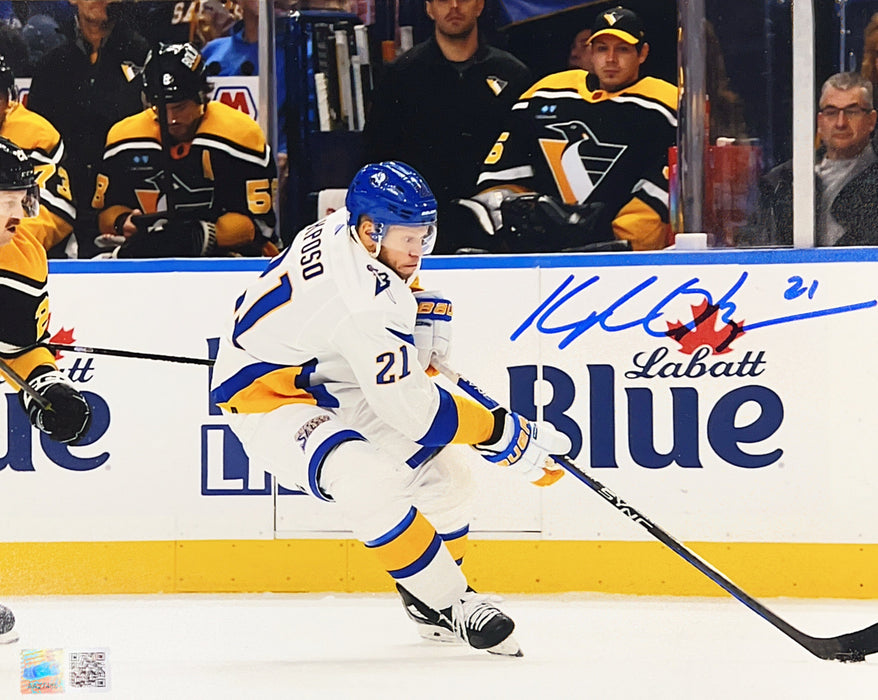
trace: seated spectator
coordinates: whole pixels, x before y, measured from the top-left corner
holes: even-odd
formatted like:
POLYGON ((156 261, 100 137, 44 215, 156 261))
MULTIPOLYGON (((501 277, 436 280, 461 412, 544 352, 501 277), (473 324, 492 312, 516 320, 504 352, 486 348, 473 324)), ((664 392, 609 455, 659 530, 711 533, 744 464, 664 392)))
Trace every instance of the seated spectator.
MULTIPOLYGON (((69 151, 69 172, 74 198, 87 204, 94 190, 94 167, 100 160, 108 131, 115 122, 142 109, 140 83, 134 80, 137 67, 143 65, 148 50, 147 41, 118 16, 120 3, 109 3, 105 0, 73 0, 77 12, 71 23, 65 26, 66 41, 48 53, 35 69, 28 97, 28 107, 50 121, 60 133, 69 151)), ((99 251, 94 242, 98 232, 94 214, 88 206, 79 206, 74 229, 80 257, 94 257, 99 251)))
POLYGON ((66 166, 65 146, 57 130, 44 118, 28 109, 18 102, 14 73, 7 64, 4 57, 0 54, 0 136, 13 142, 25 151, 35 164, 40 192, 40 206, 38 215, 27 222, 31 234, 51 253, 49 257, 77 257, 75 241, 71 234, 76 216, 76 211, 66 166))
MULTIPOLYGON (((878 245, 878 157, 870 144, 877 117, 873 101, 873 86, 870 80, 857 73, 838 73, 826 80, 822 86, 817 117, 817 131, 823 152, 815 166, 816 211, 815 220, 816 243, 820 246, 878 245)), ((791 245, 793 241, 793 226, 792 161, 786 161, 765 174, 759 183, 759 204, 754 222, 741 232, 740 243, 746 245, 791 245)))
POLYGON ((157 54, 151 53, 143 69, 143 89, 148 108, 115 124, 108 134, 106 148, 98 170, 92 207, 99 212, 100 244, 112 249, 109 257, 134 258, 273 255, 277 253, 273 204, 276 171, 270 148, 260 127, 252 118, 227 105, 209 99, 211 87, 206 78, 203 58, 192 43, 161 45, 157 54))
POLYGON ((589 42, 592 49, 593 73, 575 69, 547 76, 528 89, 510 111, 508 122, 485 160, 477 184, 482 193, 460 203, 470 208, 494 240, 492 250, 519 252, 549 252, 608 243, 618 239, 638 251, 665 248, 669 229, 668 150, 675 143, 677 122, 677 87, 660 79, 640 76, 640 69, 649 52, 642 23, 633 11, 617 6, 598 15, 589 42))
POLYGON ((591 47, 589 43, 589 39, 593 33, 591 27, 580 30, 575 36, 571 43, 568 58, 568 68, 573 69, 579 68, 591 72, 593 69, 593 64, 591 56, 591 47))

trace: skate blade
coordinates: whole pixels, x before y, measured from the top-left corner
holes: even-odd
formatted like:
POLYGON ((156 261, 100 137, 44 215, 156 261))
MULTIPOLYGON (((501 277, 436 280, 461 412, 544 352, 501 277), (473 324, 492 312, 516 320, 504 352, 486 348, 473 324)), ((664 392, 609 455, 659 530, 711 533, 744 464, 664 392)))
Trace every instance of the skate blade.
POLYGON ((418 633, 423 640, 436 644, 442 644, 461 645, 465 643, 451 632, 443 629, 437 629, 431 626, 428 628, 425 626, 419 625, 418 633))
POLYGON ((485 650, 489 653, 496 655, 515 657, 523 657, 523 653, 519 645, 512 635, 511 635, 498 644, 485 650))

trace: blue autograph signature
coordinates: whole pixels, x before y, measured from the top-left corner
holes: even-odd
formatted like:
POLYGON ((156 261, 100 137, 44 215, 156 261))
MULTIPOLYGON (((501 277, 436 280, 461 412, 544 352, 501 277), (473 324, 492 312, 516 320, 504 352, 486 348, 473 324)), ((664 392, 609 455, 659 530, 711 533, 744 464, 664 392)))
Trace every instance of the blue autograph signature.
MULTIPOLYGON (((597 325, 607 332, 617 332, 641 326, 648 335, 658 338, 669 335, 663 309, 679 297, 690 295, 700 298, 692 306, 704 301, 718 310, 719 317, 724 323, 737 326, 732 318, 738 307, 732 299, 743 286, 749 275, 744 271, 727 292, 717 299, 706 289, 700 286, 700 278, 694 277, 681 284, 663 297, 645 314, 627 320, 621 319, 626 303, 639 296, 659 279, 655 275, 645 279, 601 310, 594 310, 580 320, 553 326, 551 320, 553 314, 599 281, 600 277, 595 275, 571 288, 576 275, 569 275, 515 330, 510 337, 513 342, 532 325, 543 334, 567 334, 558 345, 560 350, 597 325), (655 324, 660 321, 665 326, 659 329, 655 324)), ((749 323, 739 329, 744 333, 758 328, 795 322, 818 317, 847 313, 877 306, 878 300, 874 300, 815 310, 749 323)), ((793 276, 788 279, 789 286, 784 293, 784 299, 792 300, 805 295, 810 299, 814 299, 818 286, 816 279, 808 286, 801 276, 793 276)), ((694 328, 695 320, 686 325, 690 330, 694 328)))

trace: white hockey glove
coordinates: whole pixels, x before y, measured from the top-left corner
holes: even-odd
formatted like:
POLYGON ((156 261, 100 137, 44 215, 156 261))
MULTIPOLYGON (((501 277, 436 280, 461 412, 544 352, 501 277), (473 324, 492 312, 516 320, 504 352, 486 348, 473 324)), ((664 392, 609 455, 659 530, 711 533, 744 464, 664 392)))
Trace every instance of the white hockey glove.
POLYGON ((563 476, 563 470, 550 468, 554 464, 549 455, 566 455, 572 448, 572 443, 567 436, 556 429, 549 423, 542 421, 528 421, 522 416, 499 408, 494 411, 496 421, 502 421, 502 432, 499 437, 475 446, 487 461, 505 467, 538 486, 547 486, 554 483, 563 476))
POLYGON ((504 199, 516 195, 512 190, 501 188, 480 193, 469 198, 455 200, 456 203, 470 210, 481 227, 489 235, 494 235, 503 228, 503 219, 501 209, 501 205, 504 199))
POLYGON ((413 293, 418 303, 416 319, 414 330, 414 339, 418 354, 419 363, 426 369, 433 365, 435 369, 447 362, 449 356, 451 337, 452 303, 439 292, 435 291, 423 291, 413 293))
POLYGON ((124 236, 112 234, 100 234, 94 240, 95 246, 100 250, 105 251, 114 249, 125 243, 126 239, 124 236))

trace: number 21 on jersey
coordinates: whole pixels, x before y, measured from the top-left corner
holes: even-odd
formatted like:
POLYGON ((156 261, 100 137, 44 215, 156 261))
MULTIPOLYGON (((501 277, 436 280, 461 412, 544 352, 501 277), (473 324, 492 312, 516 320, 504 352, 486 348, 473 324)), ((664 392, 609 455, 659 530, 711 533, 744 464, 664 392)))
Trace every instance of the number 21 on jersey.
POLYGON ((376 363, 381 367, 376 377, 376 383, 380 385, 385 384, 391 384, 410 375, 408 352, 408 347, 402 344, 397 352, 385 352, 377 356, 376 363))

